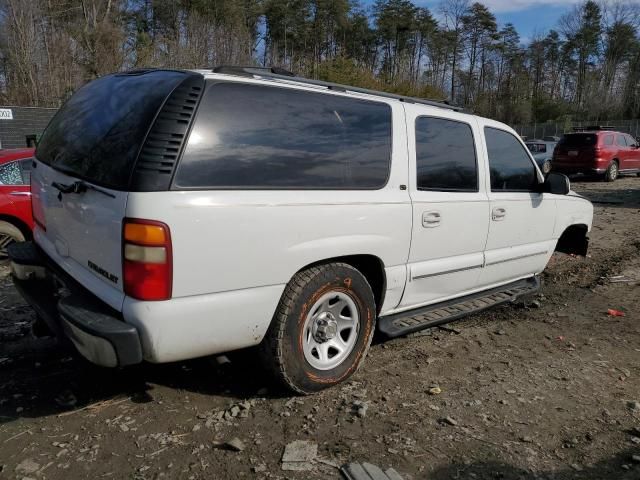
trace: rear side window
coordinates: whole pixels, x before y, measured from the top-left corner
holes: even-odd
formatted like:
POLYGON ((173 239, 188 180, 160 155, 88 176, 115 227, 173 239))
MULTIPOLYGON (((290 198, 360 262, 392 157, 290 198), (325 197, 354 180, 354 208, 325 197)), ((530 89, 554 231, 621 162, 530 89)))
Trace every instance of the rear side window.
POLYGON ((74 94, 55 115, 44 132, 37 148, 36 158, 52 167, 76 177, 113 189, 126 190, 138 152, 149 128, 164 100, 185 77, 185 73, 170 71, 148 71, 144 73, 134 73, 109 75, 88 83, 74 94))
POLYGON ((520 143, 511 133, 496 128, 484 127, 490 169, 491 191, 534 191, 538 183, 536 171, 525 148, 520 143))
POLYGON ((626 147, 627 145, 625 141, 624 136, 620 135, 616 135, 616 144, 619 146, 626 147))
POLYGON ((569 148, 573 147, 577 148, 596 145, 597 137, 595 134, 585 134, 579 133, 577 134, 567 134, 563 136, 559 143, 562 146, 569 148))
POLYGON ((209 85, 201 101, 194 126, 174 180, 174 187, 204 189, 379 189, 387 183, 390 166, 392 131, 391 108, 385 104, 357 99, 283 88, 237 83, 220 83, 209 85))
POLYGON ((417 186, 418 190, 459 191, 478 191, 476 155, 473 134, 470 126, 463 122, 431 117, 419 117, 416 121, 416 152, 417 186))
POLYGON ((604 139, 604 145, 613 145, 614 138, 613 135, 606 135, 604 139))

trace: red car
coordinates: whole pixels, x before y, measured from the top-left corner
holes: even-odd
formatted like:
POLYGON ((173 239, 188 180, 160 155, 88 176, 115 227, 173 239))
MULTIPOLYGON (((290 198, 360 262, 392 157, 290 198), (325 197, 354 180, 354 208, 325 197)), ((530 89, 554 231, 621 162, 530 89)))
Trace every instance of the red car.
POLYGON ((33 227, 33 221, 31 207, 30 174, 33 162, 34 148, 25 148, 23 149, 8 149, 0 150, 0 259, 5 259, 7 255, 7 247, 12 243, 30 238, 33 227))
POLYGON ((611 182, 615 180, 619 174, 634 173, 640 175, 640 149, 637 140, 628 134, 603 127, 587 127, 574 133, 566 134, 560 140, 555 148, 552 161, 552 170, 566 174, 581 173, 602 175, 605 180, 611 182))

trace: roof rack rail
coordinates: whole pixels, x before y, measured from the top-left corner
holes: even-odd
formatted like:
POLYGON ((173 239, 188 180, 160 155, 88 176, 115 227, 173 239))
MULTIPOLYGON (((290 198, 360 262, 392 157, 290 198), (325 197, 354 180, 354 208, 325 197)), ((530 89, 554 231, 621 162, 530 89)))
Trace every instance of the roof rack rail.
POLYGON ((574 131, 591 131, 610 130, 616 130, 616 127, 612 126, 603 126, 593 125, 591 126, 586 126, 572 127, 573 132, 574 131))
POLYGON ((290 77, 295 77, 295 74, 285 69, 278 67, 268 67, 246 66, 233 66, 224 65, 215 67, 212 71, 215 73, 243 76, 248 76, 273 74, 290 77))
POLYGON ((277 67, 268 67, 218 66, 211 71, 218 73, 249 77, 254 76, 258 76, 324 87, 334 91, 347 92, 347 91, 377 96, 394 99, 402 102, 422 104, 452 110, 458 112, 466 111, 463 107, 450 104, 446 101, 438 101, 400 95, 374 90, 311 79, 297 76, 293 73, 284 69, 277 67))

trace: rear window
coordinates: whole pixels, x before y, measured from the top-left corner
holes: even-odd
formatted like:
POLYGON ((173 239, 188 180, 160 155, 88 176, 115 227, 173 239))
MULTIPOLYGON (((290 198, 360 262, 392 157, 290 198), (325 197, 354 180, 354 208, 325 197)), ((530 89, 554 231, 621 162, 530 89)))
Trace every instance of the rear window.
POLYGON ((592 146, 596 144, 597 138, 597 134, 568 134, 563 136, 559 143, 565 147, 579 147, 592 146))
POLYGON ((385 186, 389 174, 392 136, 391 109, 387 104, 346 97, 267 86, 236 83, 217 83, 209 86, 203 96, 189 140, 175 177, 174 186, 178 188, 221 189, 376 189, 385 186))
POLYGON ((526 145, 530 152, 535 153, 545 153, 546 151, 546 146, 545 144, 527 143, 526 144, 526 145))
POLYGON ((99 185, 119 190, 126 190, 137 155, 152 121, 165 99, 185 77, 184 73, 173 71, 150 71, 152 72, 108 75, 89 83, 76 92, 55 115, 47 127, 37 147, 36 158, 58 170, 99 185))

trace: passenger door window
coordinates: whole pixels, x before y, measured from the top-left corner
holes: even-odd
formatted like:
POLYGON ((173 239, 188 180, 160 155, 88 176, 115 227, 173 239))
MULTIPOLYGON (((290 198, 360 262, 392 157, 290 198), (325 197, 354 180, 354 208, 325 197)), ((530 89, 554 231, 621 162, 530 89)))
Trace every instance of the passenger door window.
POLYGON ((506 131, 486 126, 484 130, 490 169, 491 191, 523 191, 527 192, 536 191, 538 183, 537 172, 526 150, 514 135, 506 131))
POLYGON ((624 136, 620 135, 617 135, 616 138, 616 143, 617 145, 622 147, 626 147, 627 145, 625 141, 624 136))
POLYGON ((473 192, 478 192, 477 164, 473 133, 470 125, 463 122, 433 117, 417 117, 416 122, 416 154, 417 190, 473 192))

